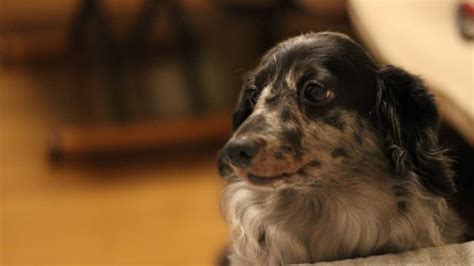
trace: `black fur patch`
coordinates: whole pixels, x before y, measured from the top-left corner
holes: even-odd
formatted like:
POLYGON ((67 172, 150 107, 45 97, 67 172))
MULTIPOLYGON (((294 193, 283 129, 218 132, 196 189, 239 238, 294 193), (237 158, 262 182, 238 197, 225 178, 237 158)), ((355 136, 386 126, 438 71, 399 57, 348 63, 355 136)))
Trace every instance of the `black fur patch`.
POLYGON ((288 108, 284 108, 280 114, 280 119, 285 123, 291 121, 296 121, 296 117, 294 115, 288 108))
POLYGON ((280 147, 280 151, 285 154, 293 153, 292 152, 292 147, 291 147, 287 145, 283 145, 280 147))
POLYGON ((331 151, 331 156, 332 158, 343 157, 349 157, 345 148, 339 147, 331 151))
POLYGON ((355 141, 358 145, 362 145, 363 142, 360 132, 354 132, 353 135, 355 141))
POLYGON ((230 167, 225 159, 225 156, 224 156, 222 151, 219 151, 218 156, 217 165, 220 176, 224 177, 228 175, 232 172, 231 167, 230 167))
POLYGON ((288 173, 282 173, 280 176, 280 177, 285 178, 289 177, 292 175, 288 173))
POLYGON ((409 193, 407 189, 404 186, 400 185, 396 185, 392 187, 392 188, 396 197, 398 198, 402 198, 406 197, 409 193))
POLYGON ((310 168, 312 168, 320 166, 322 164, 318 161, 314 160, 305 164, 304 166, 297 170, 296 174, 300 175, 301 176, 306 176, 307 174, 307 170, 310 168))
POLYGON ((284 143, 288 143, 288 144, 291 149, 293 155, 296 160, 300 160, 303 154, 301 143, 301 140, 303 136, 302 131, 298 128, 292 128, 285 130, 281 135, 282 140, 284 143))
POLYGON ((285 158, 284 153, 280 151, 275 151, 273 155, 275 159, 279 160, 283 160, 285 158))
POLYGON ((298 169, 296 173, 301 176, 306 176, 306 168, 304 167, 300 167, 302 168, 298 169))
POLYGON ((358 145, 362 145, 363 143, 363 131, 366 126, 365 126, 363 121, 361 117, 357 115, 356 120, 356 124, 357 124, 356 128, 354 128, 353 136, 355 141, 358 145))
POLYGON ((319 167, 321 164, 321 162, 314 160, 309 162, 306 164, 306 166, 311 167, 319 167))
POLYGON ((402 212, 406 212, 408 210, 408 206, 409 206, 407 201, 401 200, 397 202, 397 208, 402 212))
POLYGON ((260 245, 262 246, 265 245, 266 236, 266 232, 264 231, 262 231, 259 236, 258 239, 259 246, 260 245))
POLYGON ((331 126, 342 131, 343 130, 345 129, 346 125, 345 121, 342 119, 340 114, 339 113, 335 113, 337 114, 334 114, 324 117, 321 118, 322 122, 331 126))
POLYGON ((278 195, 275 207, 276 210, 283 213, 288 213, 288 210, 292 210, 290 209, 292 205, 291 205, 297 196, 297 194, 295 190, 291 189, 285 189, 277 191, 278 195))

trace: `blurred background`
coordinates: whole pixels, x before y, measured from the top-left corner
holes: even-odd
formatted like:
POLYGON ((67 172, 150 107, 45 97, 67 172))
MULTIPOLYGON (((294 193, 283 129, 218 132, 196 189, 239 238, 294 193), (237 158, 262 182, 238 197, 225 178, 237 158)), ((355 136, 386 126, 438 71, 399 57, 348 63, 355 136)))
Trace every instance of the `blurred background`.
POLYGON ((472 221, 473 210, 474 114, 474 56, 472 38, 474 31, 474 9, 472 2, 443 0, 381 1, 237 0, 0 0, 0 264, 101 264, 214 265, 228 242, 226 227, 217 207, 222 184, 215 167, 216 152, 230 135, 230 118, 240 87, 241 77, 255 66, 264 51, 285 38, 306 32, 331 30, 346 33, 366 46, 380 63, 395 64, 423 77, 438 99, 443 117, 442 139, 451 149, 452 156, 456 159, 457 183, 462 187, 456 196, 461 213, 472 221))

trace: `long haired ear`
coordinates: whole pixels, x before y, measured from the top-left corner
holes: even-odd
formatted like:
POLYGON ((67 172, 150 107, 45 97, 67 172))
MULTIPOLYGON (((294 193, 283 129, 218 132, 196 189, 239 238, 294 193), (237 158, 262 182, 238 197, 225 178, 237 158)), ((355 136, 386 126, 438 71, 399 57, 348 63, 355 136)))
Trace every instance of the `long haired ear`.
POLYGON ((434 98, 427 90, 420 79, 399 68, 391 66, 385 66, 378 71, 378 86, 376 114, 380 129, 385 139, 385 146, 387 154, 391 161, 396 174, 400 176, 405 176, 411 172, 416 174, 427 189, 437 194, 448 195, 456 192, 449 158, 444 155, 445 150, 438 143, 439 116, 434 98))

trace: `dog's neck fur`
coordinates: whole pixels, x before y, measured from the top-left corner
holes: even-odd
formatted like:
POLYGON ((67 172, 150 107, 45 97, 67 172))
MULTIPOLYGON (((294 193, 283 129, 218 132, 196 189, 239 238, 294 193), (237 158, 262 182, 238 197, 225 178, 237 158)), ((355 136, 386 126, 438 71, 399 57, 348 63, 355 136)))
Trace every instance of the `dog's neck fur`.
MULTIPOLYGON (((360 183, 354 184, 347 182, 343 185, 352 187, 341 191, 352 191, 352 193, 341 193, 340 186, 310 187, 303 190, 288 187, 274 190, 263 190, 254 188, 244 181, 233 181, 225 188, 222 206, 230 225, 233 243, 231 261, 236 265, 278 265, 284 263, 307 263, 372 255, 380 253, 393 252, 429 246, 438 246, 458 240, 463 228, 458 228, 459 218, 448 206, 445 199, 427 192, 414 178, 401 179, 391 176, 394 182, 390 187, 376 186, 372 183, 370 187, 360 183), (404 197, 410 197, 410 206, 401 206, 392 188, 397 185, 405 187, 407 193, 404 197)), ((372 172, 367 178, 375 179, 384 172, 376 173, 372 172)), ((351 180, 343 176, 340 180, 351 180)))

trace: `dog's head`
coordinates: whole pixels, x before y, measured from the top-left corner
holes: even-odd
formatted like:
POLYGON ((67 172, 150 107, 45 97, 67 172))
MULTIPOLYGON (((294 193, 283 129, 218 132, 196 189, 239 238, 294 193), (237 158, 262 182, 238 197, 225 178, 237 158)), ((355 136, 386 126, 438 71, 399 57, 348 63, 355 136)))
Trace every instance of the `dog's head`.
POLYGON ((233 135, 222 151, 219 162, 222 175, 245 180, 257 187, 266 188, 336 182, 343 176, 364 176, 364 171, 391 170, 396 176, 403 177, 412 172, 428 189, 441 194, 448 194, 454 191, 449 165, 438 145, 437 132, 439 118, 434 101, 419 79, 398 68, 390 66, 378 67, 363 48, 345 35, 326 32, 306 34, 284 41, 266 53, 257 67, 245 80, 233 118, 233 135))

